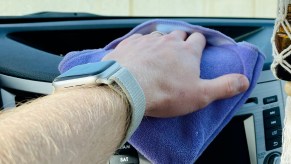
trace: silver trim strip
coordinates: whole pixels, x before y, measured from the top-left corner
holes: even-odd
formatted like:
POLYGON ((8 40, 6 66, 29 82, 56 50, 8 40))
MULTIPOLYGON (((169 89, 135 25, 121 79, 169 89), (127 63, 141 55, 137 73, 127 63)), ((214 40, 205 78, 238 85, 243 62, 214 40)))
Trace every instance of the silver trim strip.
POLYGON ((24 79, 0 74, 0 86, 8 88, 13 89, 30 92, 42 94, 51 94, 53 91, 54 90, 52 84, 47 82, 42 82, 31 80, 24 79))
POLYGON ((279 79, 276 79, 273 75, 273 74, 271 70, 265 70, 267 71, 262 71, 257 82, 257 83, 266 82, 277 80, 279 79))
POLYGON ((4 110, 10 108, 8 109, 12 108, 15 108, 16 106, 15 97, 16 96, 12 94, 5 90, 0 88, 0 93, 1 97, 0 98, 2 98, 2 107, 4 110))

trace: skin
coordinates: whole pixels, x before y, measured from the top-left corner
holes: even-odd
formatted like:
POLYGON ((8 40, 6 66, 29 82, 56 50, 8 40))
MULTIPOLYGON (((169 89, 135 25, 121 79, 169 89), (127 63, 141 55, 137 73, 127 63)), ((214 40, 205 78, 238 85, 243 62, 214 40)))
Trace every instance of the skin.
MULTIPOLYGON (((93 86, 89 87, 69 89, 52 94, 23 105, 14 110, 2 112, 0 116, 0 163, 102 163, 106 163, 115 150, 119 147, 125 136, 131 119, 131 112, 125 96, 117 93, 106 86, 93 86)), ((194 33, 189 36, 181 31, 175 31, 165 36, 157 33, 145 35, 136 34, 123 41, 107 56, 102 60, 115 60, 120 64, 125 67, 134 75, 145 94, 146 102, 146 115, 156 117, 171 117, 183 115, 199 110, 215 100, 233 96, 246 90, 250 84, 245 76, 237 74, 226 75, 212 80, 200 79, 200 60, 205 44, 205 37, 199 33, 194 33)))
POLYGON ((120 43, 113 52, 106 56, 103 60, 116 60, 131 71, 136 77, 144 91, 147 102, 147 108, 146 115, 156 117, 169 117, 183 115, 196 111, 206 106, 215 100, 230 97, 246 90, 249 86, 249 82, 245 76, 238 74, 228 74, 212 80, 208 80, 200 79, 200 64, 202 52, 205 46, 206 41, 203 35, 199 33, 194 33, 188 37, 186 33, 181 31, 176 31, 164 36, 158 33, 146 35, 136 34, 120 43))

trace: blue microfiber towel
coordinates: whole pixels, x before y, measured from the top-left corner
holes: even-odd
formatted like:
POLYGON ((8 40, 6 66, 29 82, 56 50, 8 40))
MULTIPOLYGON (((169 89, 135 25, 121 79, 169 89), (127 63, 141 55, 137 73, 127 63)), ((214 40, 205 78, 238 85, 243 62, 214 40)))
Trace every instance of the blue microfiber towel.
POLYGON ((160 31, 166 33, 176 30, 182 30, 188 33, 197 32, 203 33, 207 40, 207 44, 202 56, 201 63, 201 79, 212 79, 225 74, 234 73, 240 73, 246 75, 250 82, 250 86, 247 91, 234 97, 215 101, 203 109, 188 115, 172 118, 159 118, 145 117, 136 131, 130 139, 130 143, 141 153, 153 163, 194 163, 205 149, 232 118, 236 112, 245 102, 255 86, 259 75, 262 69, 265 57, 255 46, 245 42, 237 43, 232 39, 217 31, 198 26, 191 25, 184 22, 172 20, 151 20, 136 27, 126 35, 115 40, 102 49, 91 50, 87 50, 79 52, 72 52, 65 56, 58 69, 63 72, 74 66, 91 62, 98 62, 104 56, 118 45, 124 39, 135 33, 148 34, 154 31, 160 31))

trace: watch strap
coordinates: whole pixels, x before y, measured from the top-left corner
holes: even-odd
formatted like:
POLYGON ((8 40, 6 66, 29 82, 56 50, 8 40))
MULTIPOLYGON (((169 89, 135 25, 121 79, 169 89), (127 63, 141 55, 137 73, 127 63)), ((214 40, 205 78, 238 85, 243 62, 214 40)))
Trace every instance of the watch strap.
MULTIPOLYGON (((132 115, 131 117, 131 121, 125 138, 123 141, 121 146, 128 140, 140 124, 144 115, 146 106, 146 102, 144 94, 142 89, 137 81, 134 77, 126 68, 122 67, 107 80, 113 81, 118 84, 118 85, 126 96, 129 102, 131 110, 132 115)), ((113 84, 109 85, 112 86, 112 85, 113 84)))

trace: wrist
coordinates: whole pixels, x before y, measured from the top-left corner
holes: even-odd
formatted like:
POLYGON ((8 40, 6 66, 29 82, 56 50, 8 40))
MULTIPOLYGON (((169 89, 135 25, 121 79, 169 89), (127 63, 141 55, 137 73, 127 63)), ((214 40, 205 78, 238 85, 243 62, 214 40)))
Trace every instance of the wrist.
POLYGON ((121 104, 125 104, 125 108, 121 108, 121 109, 125 109, 119 112, 124 112, 126 113, 125 124, 124 134, 123 134, 121 142, 119 144, 118 148, 124 145, 125 143, 130 137, 133 132, 131 134, 130 127, 131 127, 133 123, 131 122, 133 121, 132 116, 132 108, 130 107, 130 103, 126 95, 119 86, 115 84, 115 85, 106 86, 108 85, 98 86, 98 88, 102 88, 108 92, 114 97, 120 101, 124 102, 121 104))
POLYGON ((126 96, 120 89, 122 89, 117 86, 110 86, 104 85, 100 86, 94 87, 97 88, 96 93, 100 93, 97 91, 103 90, 102 94, 103 93, 107 93, 104 96, 116 101, 112 102, 111 100, 107 100, 109 104, 110 103, 122 104, 119 109, 121 110, 118 112, 122 113, 124 113, 120 115, 125 115, 124 120, 125 124, 124 128, 124 132, 121 137, 123 137, 122 138, 118 146, 118 148, 124 145, 124 143, 128 140, 131 135, 129 137, 129 130, 132 123, 132 110, 130 106, 129 102, 126 96))
POLYGON ((70 88, 75 87, 85 86, 100 85, 107 85, 111 88, 117 93, 123 97, 126 97, 129 105, 129 108, 132 112, 131 121, 127 132, 127 136, 125 141, 130 137, 139 125, 144 115, 145 109, 145 97, 143 91, 134 77, 125 67, 121 67, 117 62, 113 61, 105 61, 101 62, 95 63, 90 63, 76 66, 65 72, 54 80, 53 84, 56 90, 61 90, 70 88))

